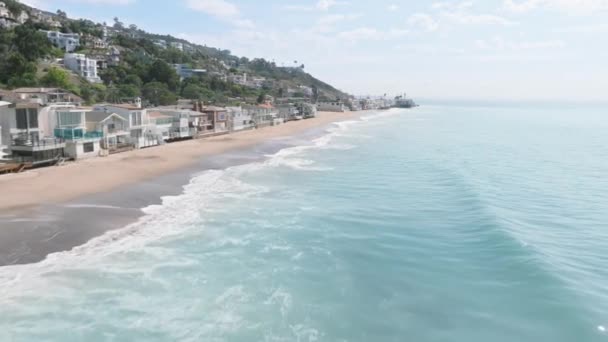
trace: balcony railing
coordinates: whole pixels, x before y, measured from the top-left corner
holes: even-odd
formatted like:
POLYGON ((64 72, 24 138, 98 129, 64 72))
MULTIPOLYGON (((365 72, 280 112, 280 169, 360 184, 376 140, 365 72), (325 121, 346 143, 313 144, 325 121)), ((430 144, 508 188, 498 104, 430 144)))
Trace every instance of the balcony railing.
POLYGON ((23 137, 19 137, 12 140, 11 147, 22 147, 45 148, 61 148, 65 144, 65 140, 60 138, 50 138, 32 139, 28 139, 23 137))
POLYGON ((83 128, 78 128, 74 129, 70 128, 57 128, 53 131, 56 138, 67 140, 81 140, 101 138, 103 137, 103 133, 98 131, 84 132, 83 128))

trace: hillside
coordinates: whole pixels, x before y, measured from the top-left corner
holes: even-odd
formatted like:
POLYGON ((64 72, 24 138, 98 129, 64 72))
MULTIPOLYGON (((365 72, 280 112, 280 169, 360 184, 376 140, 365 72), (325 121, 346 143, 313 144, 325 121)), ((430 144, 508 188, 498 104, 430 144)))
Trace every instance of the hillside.
POLYGON ((8 88, 31 86, 57 86, 73 91, 89 102, 119 102, 124 99, 140 96, 151 104, 162 105, 175 103, 178 98, 199 99, 209 103, 224 105, 260 101, 268 95, 275 97, 279 101, 289 98, 305 98, 313 101, 322 100, 346 99, 348 95, 306 73, 303 67, 281 67, 267 60, 234 56, 229 51, 195 44, 167 35, 148 33, 133 25, 127 26, 116 17, 112 26, 91 21, 70 19, 65 12, 58 10, 56 14, 45 12, 22 4, 14 0, 4 0, 14 22, 10 27, 0 28, 0 86, 8 88), (80 44, 74 52, 98 60, 109 59, 97 73, 103 82, 91 83, 64 68, 56 59, 63 57, 64 52, 51 44, 42 30, 53 30, 80 35, 80 44), (184 68, 201 70, 192 77, 179 77, 174 64, 181 64, 184 68))

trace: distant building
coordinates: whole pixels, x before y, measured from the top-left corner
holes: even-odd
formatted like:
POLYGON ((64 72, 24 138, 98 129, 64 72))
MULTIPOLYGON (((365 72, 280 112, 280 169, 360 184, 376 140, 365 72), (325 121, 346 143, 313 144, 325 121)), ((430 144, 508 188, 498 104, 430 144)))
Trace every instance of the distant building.
POLYGON ((88 35, 82 39, 84 45, 88 47, 88 48, 97 49, 104 49, 108 48, 108 45, 106 41, 97 37, 88 35))
POLYGON ((207 73, 207 69, 194 69, 185 64, 174 64, 173 66, 176 71, 176 73, 180 76, 181 80, 193 77, 198 75, 202 75, 207 73))
POLYGON ((347 108, 344 103, 343 103, 339 101, 334 101, 336 102, 319 102, 317 106, 318 111, 335 112, 346 112, 347 108))
POLYGON ((82 104, 83 99, 65 90, 58 88, 18 88, 12 91, 0 94, 1 99, 10 102, 11 100, 20 101, 25 101, 38 104, 42 106, 46 106, 52 104, 57 104, 78 105, 82 104))
POLYGON ((167 47, 167 42, 165 40, 159 39, 153 41, 154 45, 162 49, 166 49, 167 47))
POLYGON ((170 45, 171 47, 180 51, 184 51, 184 44, 180 42, 171 42, 170 45))
POLYGON ((82 77, 93 83, 100 83, 102 82, 98 75, 98 70, 97 60, 91 59, 83 54, 77 54, 69 53, 64 55, 64 63, 65 67, 81 76, 82 77))
POLYGON ((41 31, 47 34, 47 38, 50 40, 53 45, 62 50, 66 52, 70 53, 76 50, 80 45, 80 38, 79 34, 73 33, 62 33, 58 31, 41 31))
POLYGON ((0 2, 0 17, 11 17, 11 13, 6 6, 7 5, 3 2, 0 2))

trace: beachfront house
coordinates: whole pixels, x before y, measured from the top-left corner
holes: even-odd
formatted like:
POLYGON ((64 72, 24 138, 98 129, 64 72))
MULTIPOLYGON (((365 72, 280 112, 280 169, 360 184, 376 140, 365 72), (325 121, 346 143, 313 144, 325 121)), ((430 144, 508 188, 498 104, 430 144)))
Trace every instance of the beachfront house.
POLYGON ((213 126, 212 130, 214 134, 223 133, 228 133, 231 129, 231 121, 229 118, 228 112, 225 108, 213 106, 207 106, 202 109, 201 112, 207 115, 208 121, 212 122, 213 126))
POLYGON ((255 128, 261 128, 270 126, 274 125, 278 118, 278 111, 273 107, 269 105, 263 105, 255 106, 247 105, 243 107, 243 111, 248 115, 252 117, 253 124, 255 128))
POLYGON ((195 129, 195 122, 198 123, 197 121, 199 117, 206 116, 202 113, 192 111, 188 109, 158 107, 148 111, 151 121, 155 118, 155 123, 157 127, 161 126, 166 126, 161 128, 161 130, 168 130, 168 139, 164 140, 174 140, 191 138, 196 135, 197 129, 195 129), (171 118, 171 125, 168 124, 168 120, 163 119, 159 122, 156 117, 161 117, 160 115, 171 118), (161 114, 158 116, 155 113, 161 114))
POLYGON ((41 114, 42 107, 39 104, 26 101, 21 101, 14 103, 0 102, 0 125, 2 128, 2 145, 7 146, 10 151, 10 158, 19 162, 29 163, 35 166, 53 163, 64 157, 65 140, 46 135, 41 125, 43 122, 47 121, 46 114, 41 114))
POLYGON ((47 35, 47 37, 52 44, 63 51, 70 53, 75 51, 80 45, 80 35, 76 33, 64 33, 57 31, 40 31, 47 35))
POLYGON ((87 114, 91 112, 92 108, 72 107, 70 108, 59 108, 54 111, 53 119, 55 123, 54 136, 65 141, 65 156, 72 159, 77 160, 85 159, 99 156, 101 151, 101 142, 103 135, 103 131, 99 131, 95 129, 88 129, 87 124, 87 114))
POLYGON ((128 120, 121 116, 115 113, 106 111, 97 111, 93 110, 85 113, 85 127, 87 132, 94 132, 102 136, 99 142, 99 146, 105 150, 110 154, 131 150, 136 148, 136 144, 132 138, 128 120))
POLYGON ((317 116, 317 109, 316 105, 310 103, 302 102, 297 104, 300 114, 304 119, 308 119, 313 118, 317 116))
POLYGON ((7 128, 7 120, 3 120, 3 118, 8 117, 11 104, 10 102, 0 101, 0 160, 5 160, 3 159, 11 153, 8 147, 10 143, 8 128, 6 132, 5 132, 4 128, 7 128))
POLYGON ((243 110, 243 108, 239 106, 240 107, 227 107, 226 109, 228 113, 229 117, 232 121, 231 126, 233 131, 238 131, 247 130, 251 129, 255 127, 252 115, 249 111, 243 110))
POLYGON ((142 148, 154 146, 161 144, 163 142, 163 138, 158 134, 153 126, 150 122, 147 111, 141 104, 141 99, 137 98, 133 104, 105 104, 95 105, 93 108, 94 111, 100 111, 108 113, 114 113, 125 119, 127 123, 127 127, 130 132, 131 139, 136 148, 142 148))
POLYGON ((174 127, 175 118, 171 115, 165 114, 159 111, 153 111, 148 111, 148 115, 150 122, 150 126, 154 128, 154 131, 157 136, 161 136, 163 141, 167 141, 172 139, 172 135, 174 127))
POLYGON ((279 105, 278 104, 277 109, 279 113, 279 117, 284 119, 284 121, 300 120, 304 118, 303 117, 300 113, 299 109, 295 104, 291 103, 286 104, 279 105))
POLYGON ((64 57, 64 66, 68 69, 74 72, 78 75, 84 78, 88 81, 92 83, 101 83, 102 81, 98 74, 98 65, 97 60, 89 58, 85 54, 66 53, 64 57))
POLYGON ((333 112, 346 112, 347 108, 343 102, 339 101, 333 101, 331 102, 318 102, 317 107, 318 111, 333 112))

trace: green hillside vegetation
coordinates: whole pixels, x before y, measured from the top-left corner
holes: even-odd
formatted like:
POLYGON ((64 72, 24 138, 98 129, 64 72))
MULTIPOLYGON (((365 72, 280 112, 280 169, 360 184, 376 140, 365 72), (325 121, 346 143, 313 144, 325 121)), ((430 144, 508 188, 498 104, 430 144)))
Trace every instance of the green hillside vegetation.
MULTIPOLYGON (((140 97, 152 105, 168 105, 176 103, 178 98, 201 100, 207 103, 222 105, 253 103, 269 95, 279 98, 286 97, 288 89, 292 89, 292 96, 304 96, 296 91, 299 86, 313 87, 313 100, 332 100, 349 96, 304 72, 304 66, 290 68, 278 67, 275 63, 260 59, 250 59, 232 55, 230 51, 192 44, 186 41, 172 37, 147 33, 132 25, 127 27, 115 17, 113 37, 109 43, 121 51, 120 63, 98 72, 104 84, 92 84, 55 64, 52 60, 62 57, 63 52, 52 46, 40 29, 50 29, 43 24, 30 21, 13 29, 0 29, 0 86, 10 88, 37 86, 53 86, 72 91, 89 103, 100 102, 120 102, 127 98, 140 97), (268 81, 259 89, 246 87, 225 80, 224 75, 247 73, 249 77, 264 77, 268 81), (182 80, 181 81, 172 64, 184 64, 190 67, 208 70, 205 74, 182 80), (191 49, 183 51, 171 47, 164 49, 157 46, 153 41, 163 39, 168 43, 177 42, 190 45, 191 49)), ((87 20, 73 20, 68 18, 66 12, 58 11, 54 19, 62 23, 61 31, 65 33, 79 33, 84 37, 103 37, 103 25, 87 20)), ((15 13, 32 9, 13 0, 5 1, 8 8, 15 13)), ((97 50, 82 44, 77 53, 105 53, 105 50, 97 50)))

